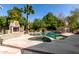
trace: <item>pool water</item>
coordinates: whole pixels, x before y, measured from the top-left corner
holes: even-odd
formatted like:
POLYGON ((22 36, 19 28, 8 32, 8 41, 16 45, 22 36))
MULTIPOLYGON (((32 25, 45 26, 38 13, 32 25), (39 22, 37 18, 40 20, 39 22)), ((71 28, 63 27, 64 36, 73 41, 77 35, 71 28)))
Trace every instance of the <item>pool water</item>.
POLYGON ((61 37, 63 36, 59 33, 55 32, 49 32, 46 34, 45 35, 49 37, 57 39, 55 38, 60 37, 61 37))
POLYGON ((44 33, 38 34, 34 34, 32 35, 39 36, 46 36, 56 39, 60 39, 64 37, 64 35, 63 37, 60 33, 56 32, 46 32, 44 33))

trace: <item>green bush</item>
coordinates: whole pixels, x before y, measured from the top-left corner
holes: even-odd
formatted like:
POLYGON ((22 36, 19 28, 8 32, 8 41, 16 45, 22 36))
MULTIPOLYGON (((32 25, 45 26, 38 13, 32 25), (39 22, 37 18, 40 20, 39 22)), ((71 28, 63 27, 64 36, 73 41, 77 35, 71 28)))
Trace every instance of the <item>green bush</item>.
POLYGON ((34 30, 32 29, 30 29, 29 32, 34 32, 34 30))

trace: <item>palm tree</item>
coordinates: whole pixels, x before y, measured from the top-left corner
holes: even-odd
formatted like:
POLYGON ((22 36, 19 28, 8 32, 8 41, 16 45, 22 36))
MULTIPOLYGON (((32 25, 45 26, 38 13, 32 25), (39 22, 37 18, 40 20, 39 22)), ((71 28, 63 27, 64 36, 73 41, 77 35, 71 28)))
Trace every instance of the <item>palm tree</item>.
MULTIPOLYGON (((24 14, 26 14, 26 16, 28 24, 26 25, 25 26, 25 30, 27 25, 27 29, 30 29, 29 28, 29 24, 28 17, 30 14, 34 14, 35 13, 31 5, 25 5, 23 9, 24 14)), ((27 31, 28 31, 29 30, 27 30, 27 31)))

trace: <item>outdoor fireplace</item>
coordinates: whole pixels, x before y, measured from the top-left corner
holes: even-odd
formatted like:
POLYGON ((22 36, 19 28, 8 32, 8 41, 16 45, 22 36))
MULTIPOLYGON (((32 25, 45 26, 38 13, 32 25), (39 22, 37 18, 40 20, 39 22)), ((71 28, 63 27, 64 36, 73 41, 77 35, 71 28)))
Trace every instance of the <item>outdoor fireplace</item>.
POLYGON ((21 31, 20 30, 20 26, 18 21, 11 21, 9 27, 10 33, 17 32, 21 31))

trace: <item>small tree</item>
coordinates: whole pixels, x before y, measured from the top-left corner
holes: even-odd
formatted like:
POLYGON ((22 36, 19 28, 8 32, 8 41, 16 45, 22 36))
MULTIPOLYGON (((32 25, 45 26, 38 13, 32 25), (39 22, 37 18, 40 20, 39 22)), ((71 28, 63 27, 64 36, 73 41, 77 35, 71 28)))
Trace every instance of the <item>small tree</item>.
POLYGON ((24 17, 20 17, 19 21, 20 25, 21 26, 25 26, 27 23, 27 19, 24 17))
POLYGON ((43 20, 46 24, 47 29, 56 29, 58 26, 58 18, 55 16, 50 12, 44 16, 43 19, 43 20))
POLYGON ((6 16, 1 16, 0 19, 0 24, 1 30, 3 30, 4 35, 6 33, 5 30, 8 29, 8 24, 9 26, 8 21, 6 16))
POLYGON ((40 30, 38 29, 42 28, 40 29, 45 28, 46 25, 44 21, 39 19, 35 19, 33 23, 33 28, 36 30, 40 30))

